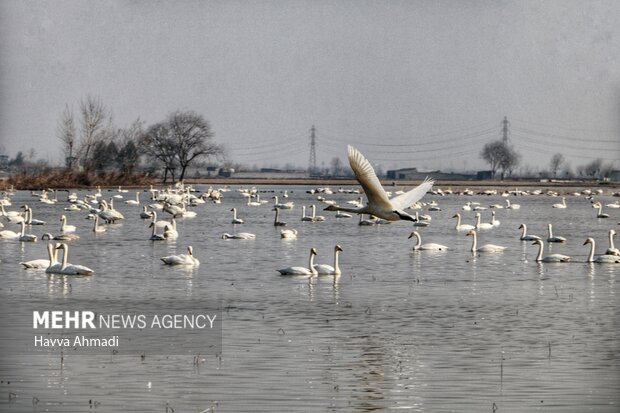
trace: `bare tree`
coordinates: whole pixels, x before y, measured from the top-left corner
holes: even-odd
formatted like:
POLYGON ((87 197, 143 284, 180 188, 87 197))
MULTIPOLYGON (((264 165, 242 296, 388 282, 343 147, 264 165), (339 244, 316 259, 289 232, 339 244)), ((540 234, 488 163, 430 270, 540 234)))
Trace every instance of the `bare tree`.
POLYGON ((106 123, 112 122, 107 110, 99 98, 88 96, 80 102, 81 124, 81 133, 78 153, 87 172, 92 168, 91 156, 96 143, 105 140, 107 132, 106 129, 106 123))
POLYGON ((342 160, 338 157, 333 157, 330 163, 331 163, 331 167, 332 175, 335 176, 342 176, 343 168, 342 160))
POLYGON ((505 143, 501 140, 497 140, 485 144, 480 154, 481 158, 485 160, 490 166, 494 177, 499 169, 502 171, 501 176, 502 180, 506 174, 506 173, 511 174, 516 168, 519 165, 521 157, 513 148, 505 143))
POLYGON ((557 173, 560 167, 564 162, 565 160, 564 156, 560 153, 555 153, 552 157, 550 161, 550 170, 554 178, 557 176, 557 173))
POLYGON ((66 104, 64 111, 62 113, 58 122, 56 133, 57 137, 61 140, 63 153, 65 158, 65 164, 67 168, 72 169, 74 165, 74 150, 76 143, 76 131, 73 112, 66 104))
POLYGON ((174 183, 175 180, 176 158, 175 146, 173 141, 170 136, 171 135, 167 123, 158 123, 149 127, 139 140, 139 149, 148 157, 162 165, 164 169, 163 183, 167 182, 169 172, 174 183))
POLYGON ((178 111, 170 115, 168 119, 169 130, 174 144, 176 155, 181 171, 179 179, 183 180, 188 166, 195 160, 200 158, 222 154, 222 149, 211 140, 214 134, 211 130, 210 125, 202 116, 192 111, 182 112, 178 111))
POLYGON ((583 174, 587 177, 595 178, 600 176, 601 171, 603 166, 603 162, 602 159, 598 158, 583 166, 583 174))

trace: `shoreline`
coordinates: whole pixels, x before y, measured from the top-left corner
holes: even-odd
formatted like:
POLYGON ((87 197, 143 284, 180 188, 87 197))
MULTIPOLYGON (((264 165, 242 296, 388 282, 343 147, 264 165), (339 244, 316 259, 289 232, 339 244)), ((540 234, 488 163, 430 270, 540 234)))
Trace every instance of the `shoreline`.
MULTIPOLYGON (((519 179, 499 181, 491 180, 469 181, 453 181, 435 180, 434 188, 465 188, 472 189, 511 188, 596 188, 616 190, 620 188, 620 181, 574 180, 540 180, 519 179)), ((185 178, 184 183, 194 185, 233 185, 254 186, 258 185, 323 186, 360 186, 359 182, 353 178, 233 178, 215 177, 217 178, 185 178)), ((420 185, 421 180, 400 180, 380 179, 381 184, 385 187, 408 187, 420 185)), ((38 188, 23 188, 23 190, 30 190, 53 189, 57 190, 78 189, 94 189, 98 186, 83 186, 78 185, 69 187, 65 186, 38 188)), ((154 182, 148 185, 160 188, 175 185, 171 183, 154 182)), ((8 190, 10 186, 6 178, 0 180, 0 190, 8 190)), ((120 185, 125 189, 133 189, 144 188, 146 185, 120 185)), ((103 189, 109 190, 117 189, 119 185, 99 185, 103 189)))

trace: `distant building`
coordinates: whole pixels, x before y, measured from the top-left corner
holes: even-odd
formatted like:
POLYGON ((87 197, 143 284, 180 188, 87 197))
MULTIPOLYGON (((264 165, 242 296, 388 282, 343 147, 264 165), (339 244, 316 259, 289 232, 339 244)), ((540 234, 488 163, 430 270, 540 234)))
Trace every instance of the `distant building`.
POLYGON ((437 180, 451 181, 472 180, 476 179, 476 175, 442 172, 438 170, 432 171, 420 171, 416 168, 402 168, 404 169, 392 170, 387 170, 387 179, 396 180, 423 180, 428 177, 437 180))
POLYGON ((487 170, 483 170, 485 171, 478 171, 476 175, 476 179, 479 180, 488 180, 493 179, 493 171, 487 170))

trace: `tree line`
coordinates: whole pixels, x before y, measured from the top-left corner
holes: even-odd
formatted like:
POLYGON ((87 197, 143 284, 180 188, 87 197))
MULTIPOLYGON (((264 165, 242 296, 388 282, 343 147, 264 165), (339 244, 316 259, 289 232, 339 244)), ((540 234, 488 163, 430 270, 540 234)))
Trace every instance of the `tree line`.
POLYGON ((79 109, 76 114, 67 104, 59 119, 56 134, 61 143, 66 169, 79 171, 84 174, 101 174, 117 172, 126 177, 132 176, 138 171, 162 172, 163 181, 167 182, 169 177, 174 183, 177 179, 183 180, 190 165, 201 158, 222 156, 224 149, 213 141, 214 134, 208 121, 201 115, 192 111, 177 111, 168 115, 166 119, 153 125, 145 127, 144 122, 137 119, 127 127, 119 128, 114 125, 112 113, 99 98, 88 95, 79 102, 79 109), (143 160, 143 168, 138 168, 143 160))

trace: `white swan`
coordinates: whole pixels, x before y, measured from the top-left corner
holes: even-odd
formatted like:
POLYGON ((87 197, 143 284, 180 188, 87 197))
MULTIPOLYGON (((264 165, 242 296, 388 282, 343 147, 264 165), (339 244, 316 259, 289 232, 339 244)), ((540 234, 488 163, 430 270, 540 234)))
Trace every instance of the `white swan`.
POLYGON ((243 232, 239 232, 241 233, 232 234, 224 233, 221 238, 224 239, 235 239, 248 240, 252 240, 256 239, 256 235, 251 233, 243 232))
POLYGON ((359 220, 358 225, 363 226, 372 226, 377 225, 377 220, 371 217, 371 219, 364 219, 364 214, 360 214, 359 216, 359 220))
POLYGON ((335 217, 338 218, 351 218, 352 216, 352 215, 341 211, 337 211, 335 217))
POLYGON ((610 229, 608 234, 609 238, 609 248, 606 250, 605 255, 611 255, 620 256, 620 251, 619 249, 615 247, 613 238, 616 233, 616 231, 612 229, 610 229))
POLYGON ((67 262, 68 258, 68 244, 62 243, 55 249, 63 249, 63 258, 61 268, 53 272, 57 274, 70 275, 91 275, 95 272, 87 266, 70 264, 67 262))
POLYGON ((166 226, 171 227, 172 227, 172 222, 170 221, 161 220, 157 220, 157 215, 156 211, 153 211, 149 214, 151 214, 151 223, 155 225, 158 229, 162 229, 166 227, 166 226))
POLYGON ((233 207, 230 211, 233 212, 233 217, 231 223, 234 224, 243 224, 244 222, 242 219, 238 218, 237 217, 237 209, 233 207))
POLYGON ((548 224, 548 233, 547 242, 560 243, 562 243, 566 241, 566 238, 559 236, 554 236, 552 230, 552 224, 548 224))
POLYGON ((46 222, 41 220, 33 219, 33 213, 31 208, 26 205, 25 207, 26 219, 26 224, 31 225, 42 225, 46 224, 46 222))
POLYGON ((276 208, 285 209, 291 209, 294 207, 294 203, 289 201, 290 202, 283 203, 279 203, 278 200, 278 196, 275 196, 273 197, 274 201, 274 205, 272 205, 276 208))
POLYGON ((306 216, 305 212, 306 210, 306 206, 302 206, 302 214, 301 221, 312 221, 312 217, 310 216, 306 216))
POLYGON ((9 239, 19 238, 20 237, 20 233, 9 230, 4 230, 0 231, 0 238, 9 239))
POLYGON ((140 204, 140 200, 139 197, 140 193, 138 192, 136 192, 136 199, 134 200, 127 200, 126 199, 125 204, 132 205, 138 205, 140 204))
POLYGON ((495 226, 491 223, 481 223, 481 215, 480 213, 476 213, 475 218, 476 218, 476 222, 475 226, 476 230, 486 230, 491 229, 495 226))
POLYGON ((147 210, 148 207, 145 205, 144 207, 143 205, 143 210, 140 214, 140 218, 143 219, 147 219, 151 218, 152 215, 150 214, 152 213, 147 210))
POLYGON ((316 207, 313 203, 313 205, 311 205, 312 212, 312 216, 311 217, 313 222, 319 222, 324 221, 327 219, 323 216, 320 216, 316 215, 316 207))
POLYGON ((547 256, 543 257, 543 252, 544 244, 542 240, 535 240, 532 245, 539 245, 539 250, 535 260, 537 262, 569 262, 571 259, 571 257, 561 254, 551 254, 547 256))
POLYGON ((280 231, 280 237, 283 239, 296 239, 298 233, 296 229, 284 229, 280 231))
POLYGON ((563 209, 567 208, 565 196, 561 198, 561 203, 553 204, 552 207, 554 208, 563 209))
MULTIPOLYGON (((149 239, 153 241, 161 241, 166 239, 164 235, 162 234, 157 234, 156 231, 157 226, 152 222, 151 222, 149 226, 149 228, 152 228, 152 233, 149 239)), ((168 228, 168 226, 163 227, 166 228, 168 228)))
POLYGON ((279 221, 279 208, 273 208, 273 209, 275 212, 274 222, 274 226, 285 226, 287 225, 286 222, 279 221))
POLYGON ((197 266, 200 264, 198 259, 193 256, 193 250, 192 246, 188 246, 187 249, 188 253, 184 254, 168 256, 160 258, 166 265, 186 265, 197 266))
POLYGON ((61 223, 61 226, 60 231, 63 233, 76 232, 76 227, 73 225, 71 225, 67 224, 67 219, 65 215, 62 215, 60 219, 61 223))
POLYGON ((314 267, 314 257, 317 253, 316 248, 311 248, 309 260, 308 267, 299 267, 297 266, 289 267, 277 270, 281 275, 307 275, 311 276, 318 275, 317 271, 314 267))
POLYGON ((25 234, 25 225, 26 225, 24 221, 23 221, 21 222, 20 223, 21 229, 21 233, 19 239, 19 241, 24 242, 35 242, 39 239, 36 235, 30 234, 25 234))
POLYGON ((461 217, 459 213, 457 213, 451 218, 457 218, 457 222, 455 228, 458 231, 465 231, 474 230, 475 226, 474 225, 466 224, 461 224, 461 217))
POLYGON ((415 220, 417 220, 413 222, 413 226, 416 227, 428 227, 430 224, 431 223, 425 220, 421 220, 421 219, 417 210, 415 213, 415 220))
POLYGON ((591 248, 586 262, 591 263, 591 262, 598 263, 604 263, 615 264, 620 263, 620 256, 608 255, 600 255, 594 258, 595 247, 595 243, 594 239, 590 237, 585 241, 583 245, 591 244, 591 248))
POLYGON ((57 254, 56 247, 60 244, 53 245, 52 243, 48 243, 47 247, 48 257, 48 265, 45 272, 48 273, 54 273, 61 269, 61 265, 57 260, 57 254))
POLYGON ((164 228, 163 236, 167 239, 177 239, 179 235, 178 230, 177 232, 177 227, 175 218, 172 218, 172 225, 170 226, 166 225, 164 228))
POLYGON ((356 149, 348 144, 348 157, 350 165, 355 174, 356 178, 363 188, 368 200, 367 204, 360 208, 347 208, 334 205, 330 205, 324 210, 331 211, 340 211, 362 214, 369 214, 389 221, 406 220, 415 222, 415 218, 403 210, 422 198, 432 187, 434 181, 427 179, 417 187, 405 193, 389 199, 369 161, 356 149))
POLYGON ((522 229, 522 233, 520 239, 520 240, 524 241, 528 241, 541 240, 542 238, 536 235, 529 235, 525 232, 527 232, 527 228, 526 224, 521 224, 518 229, 522 229))
POLYGON ((79 239, 80 239, 80 236, 74 233, 68 233, 56 235, 55 236, 50 233, 44 233, 41 237, 42 240, 50 240, 71 241, 79 239))
POLYGON ((113 208, 112 199, 110 205, 104 200, 100 200, 99 203, 100 207, 100 211, 98 213, 101 218, 107 223, 114 223, 118 220, 124 219, 124 216, 118 211, 113 208))
POLYGON ((507 247, 490 244, 486 244, 480 247, 477 247, 477 234, 475 230, 471 230, 465 235, 473 237, 471 251, 474 252, 501 252, 506 251, 507 247))
POLYGON ((334 275, 336 276, 341 275, 341 271, 339 267, 339 253, 344 250, 337 244, 334 248, 333 266, 325 264, 314 264, 314 268, 317 272, 318 275, 334 275))
POLYGON ((93 228, 93 232, 96 233, 102 233, 106 231, 106 227, 102 226, 99 225, 99 215, 95 215, 93 228))
POLYGON ((505 200, 506 204, 506 209, 512 209, 517 210, 515 209, 520 209, 521 206, 518 204, 512 204, 509 199, 507 199, 505 200))
POLYGON ((602 212, 603 205, 599 202, 596 203, 592 205, 597 208, 598 208, 597 218, 609 218, 609 214, 605 213, 602 212))
POLYGON ((498 226, 500 225, 500 221, 496 219, 496 215, 495 211, 493 211, 491 212, 492 216, 491 221, 492 226, 498 226))
POLYGON ((417 231, 412 231, 408 238, 416 237, 416 243, 413 247, 413 251, 424 250, 428 250, 443 251, 449 249, 447 246, 435 243, 430 243, 422 244, 421 237, 417 231))

